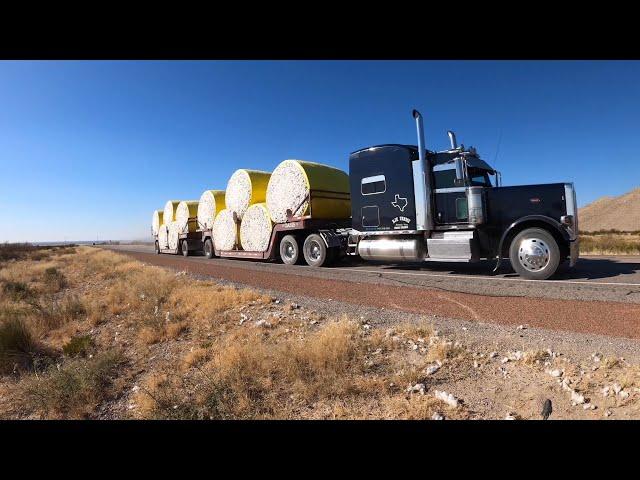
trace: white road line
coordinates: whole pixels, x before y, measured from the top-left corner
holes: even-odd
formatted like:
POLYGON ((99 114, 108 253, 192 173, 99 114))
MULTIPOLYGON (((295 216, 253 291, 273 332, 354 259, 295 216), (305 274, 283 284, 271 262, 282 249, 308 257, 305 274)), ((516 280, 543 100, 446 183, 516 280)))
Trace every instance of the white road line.
POLYGON ((539 280, 512 278, 494 277, 487 277, 467 275, 451 274, 440 274, 404 272, 397 272, 382 270, 348 269, 348 271, 357 271, 367 273, 399 275, 419 276, 444 277, 453 279, 460 278, 466 278, 493 281, 503 281, 530 282, 541 283, 543 282, 555 284, 562 283, 588 285, 602 285, 625 286, 640 286, 640 283, 606 282, 577 281, 561 280, 539 280))

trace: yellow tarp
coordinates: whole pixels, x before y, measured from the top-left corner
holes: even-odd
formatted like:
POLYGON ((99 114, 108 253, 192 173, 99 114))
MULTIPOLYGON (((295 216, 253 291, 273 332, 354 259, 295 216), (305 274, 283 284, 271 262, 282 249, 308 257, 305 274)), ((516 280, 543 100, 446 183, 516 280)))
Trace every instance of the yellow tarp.
POLYGON ((271 176, 271 173, 263 171, 243 169, 248 175, 251 182, 251 196, 250 205, 258 203, 262 203, 266 201, 266 193, 269 180, 271 176))
POLYGON ((163 225, 163 210, 157 210, 153 212, 152 223, 152 230, 155 235, 157 235, 160 227, 163 225))
POLYGON ((176 200, 170 200, 166 202, 164 210, 164 217, 163 219, 164 223, 168 225, 176 219, 175 217, 176 211, 180 201, 176 200))
POLYGON ((311 195, 311 200, 306 210, 302 215, 310 215, 315 219, 347 219, 351 216, 350 193, 349 178, 347 173, 339 169, 318 163, 300 160, 285 160, 297 165, 304 173, 311 195))
POLYGON ((178 208, 184 208, 184 206, 180 207, 180 205, 186 205, 189 213, 188 218, 194 220, 187 222, 189 232, 195 232, 198 228, 197 220, 197 216, 199 201, 195 200, 190 201, 182 201, 178 207, 178 208))

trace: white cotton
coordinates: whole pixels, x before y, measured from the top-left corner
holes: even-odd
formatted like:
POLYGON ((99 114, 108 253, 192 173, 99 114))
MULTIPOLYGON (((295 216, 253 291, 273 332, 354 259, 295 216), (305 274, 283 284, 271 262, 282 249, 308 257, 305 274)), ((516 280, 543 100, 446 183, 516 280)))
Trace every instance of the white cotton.
POLYGON ((246 251, 256 251, 263 252, 268 249, 273 229, 273 225, 269 213, 266 208, 266 204, 262 203, 250 206, 245 213, 241 221, 240 232, 241 246, 246 251))
POLYGON ((164 214, 163 210, 157 210, 153 212, 152 221, 152 229, 153 235, 158 235, 159 233, 160 227, 163 223, 163 218, 164 214))
POLYGON ((217 213, 225 208, 225 192, 221 190, 207 190, 201 195, 198 207, 197 217, 200 228, 205 229, 211 229, 213 225, 217 213))
POLYGON ((266 172, 254 170, 240 169, 235 171, 228 181, 225 196, 226 209, 236 213, 238 219, 241 219, 250 205, 257 203, 261 203, 265 201, 267 185, 271 174, 266 172))
POLYGON ((213 224, 212 233, 214 245, 216 250, 232 250, 238 242, 238 225, 234 222, 233 214, 230 210, 224 209, 217 214, 213 224))
POLYGON ((158 240, 159 248, 162 249, 167 249, 168 247, 168 230, 167 226, 163 224, 159 227, 158 234, 158 240))

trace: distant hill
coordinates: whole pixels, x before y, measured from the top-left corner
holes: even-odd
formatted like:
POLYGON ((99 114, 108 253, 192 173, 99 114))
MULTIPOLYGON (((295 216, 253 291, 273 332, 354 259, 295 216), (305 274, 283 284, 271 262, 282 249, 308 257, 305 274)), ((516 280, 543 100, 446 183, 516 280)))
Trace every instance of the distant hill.
POLYGON ((615 229, 622 231, 640 231, 640 188, 635 189, 618 197, 612 197, 608 196, 602 197, 580 209, 579 210, 579 230, 584 231, 592 232, 594 231, 615 229))

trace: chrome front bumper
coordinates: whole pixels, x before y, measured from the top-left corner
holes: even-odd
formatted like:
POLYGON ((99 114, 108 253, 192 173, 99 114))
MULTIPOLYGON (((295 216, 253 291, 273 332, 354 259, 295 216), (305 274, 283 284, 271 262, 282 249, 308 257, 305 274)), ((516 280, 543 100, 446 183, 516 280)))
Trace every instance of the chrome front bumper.
POLYGON ((578 236, 575 240, 571 241, 570 242, 570 259, 569 266, 572 267, 575 265, 579 257, 579 238, 578 236))

